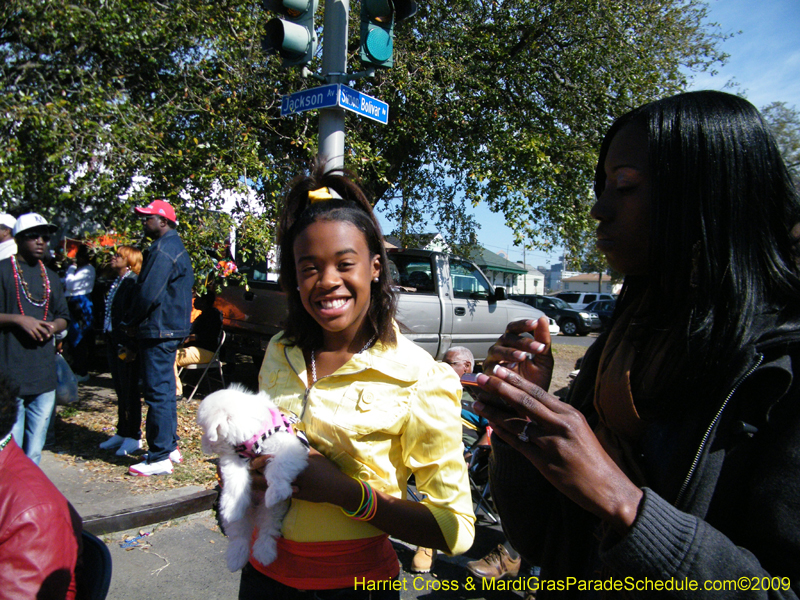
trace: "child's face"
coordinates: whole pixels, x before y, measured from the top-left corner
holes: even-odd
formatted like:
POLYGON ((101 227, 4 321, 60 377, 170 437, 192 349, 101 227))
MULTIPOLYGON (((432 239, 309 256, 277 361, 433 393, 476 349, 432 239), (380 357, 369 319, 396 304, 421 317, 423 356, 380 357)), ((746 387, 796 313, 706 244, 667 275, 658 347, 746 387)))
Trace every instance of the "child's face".
POLYGON ((364 234, 351 223, 344 221, 317 221, 306 228, 297 238, 294 243, 295 264, 300 297, 305 309, 323 329, 326 343, 337 342, 348 344, 356 337, 368 313, 371 297, 372 280, 380 275, 380 257, 370 253, 364 234))

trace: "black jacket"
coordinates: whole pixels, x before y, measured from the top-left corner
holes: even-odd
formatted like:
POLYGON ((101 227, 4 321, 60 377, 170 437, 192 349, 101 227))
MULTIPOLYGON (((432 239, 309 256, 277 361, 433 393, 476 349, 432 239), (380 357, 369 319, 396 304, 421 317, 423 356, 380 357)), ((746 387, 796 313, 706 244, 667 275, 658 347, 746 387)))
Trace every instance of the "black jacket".
MULTIPOLYGON (((648 483, 636 520, 628 533, 620 539, 596 518, 559 493, 529 462, 495 436, 492 441, 494 454, 490 472, 492 490, 508 540, 529 562, 542 566, 542 579, 553 580, 536 597, 616 597, 619 593, 578 591, 578 582, 613 578, 631 589, 622 597, 731 598, 797 598, 800 591, 800 378, 794 379, 794 360, 800 360, 800 319, 779 324, 776 319, 765 319, 759 341, 731 360, 728 393, 718 398, 692 398, 674 418, 663 418, 649 425, 639 448, 648 483), (696 590, 651 591, 656 580, 672 580, 676 587, 687 587, 689 579, 699 586, 696 590), (551 594, 547 588, 567 587, 567 576, 577 580, 567 591, 551 594), (705 583, 719 589, 705 591, 705 583)), ((605 340, 604 335, 589 349, 569 399, 593 424, 597 419, 592 402, 597 367, 605 340)))

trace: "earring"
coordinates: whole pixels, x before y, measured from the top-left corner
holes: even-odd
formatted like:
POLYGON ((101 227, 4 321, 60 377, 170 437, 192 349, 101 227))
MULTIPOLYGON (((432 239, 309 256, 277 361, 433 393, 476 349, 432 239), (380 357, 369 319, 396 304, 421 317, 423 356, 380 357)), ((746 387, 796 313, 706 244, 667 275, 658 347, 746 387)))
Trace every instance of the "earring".
POLYGON ((300 287, 299 285, 296 287, 297 291, 300 291, 300 287))
POLYGON ((373 280, 374 283, 379 283, 379 277, 375 277, 373 280))

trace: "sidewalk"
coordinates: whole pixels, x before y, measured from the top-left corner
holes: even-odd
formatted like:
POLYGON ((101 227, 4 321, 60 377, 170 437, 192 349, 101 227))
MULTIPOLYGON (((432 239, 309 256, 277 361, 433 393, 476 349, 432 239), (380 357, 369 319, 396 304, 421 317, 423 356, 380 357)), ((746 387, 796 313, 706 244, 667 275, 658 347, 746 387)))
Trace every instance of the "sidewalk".
MULTIPOLYGON (((112 388, 110 374, 93 372, 90 381, 79 386, 79 401, 76 405, 58 407, 59 414, 56 418, 56 445, 43 451, 40 467, 83 517, 85 529, 97 535, 131 529, 207 510, 213 506, 217 496, 211 476, 205 486, 189 480, 184 486, 180 480, 181 465, 175 465, 176 474, 149 478, 132 477, 126 474, 127 466, 138 461, 136 457, 117 458, 113 452, 99 450, 97 444, 114 434, 113 425, 116 421, 116 396, 112 388), (100 432, 96 431, 98 418, 111 425, 100 432), (84 416, 87 421, 92 420, 91 425, 78 423, 84 416)), ((183 433, 183 454, 207 463, 210 457, 201 457, 199 445, 183 433)), ((200 403, 194 400, 191 406, 181 407, 193 412, 200 403)))
POLYGON ((72 464, 60 459, 58 455, 44 450, 40 466, 47 476, 66 497, 83 518, 84 529, 96 535, 132 529, 211 509, 216 499, 217 492, 197 485, 189 485, 172 489, 152 491, 148 493, 136 495, 131 493, 130 486, 126 481, 108 482, 93 480, 79 462, 72 464))

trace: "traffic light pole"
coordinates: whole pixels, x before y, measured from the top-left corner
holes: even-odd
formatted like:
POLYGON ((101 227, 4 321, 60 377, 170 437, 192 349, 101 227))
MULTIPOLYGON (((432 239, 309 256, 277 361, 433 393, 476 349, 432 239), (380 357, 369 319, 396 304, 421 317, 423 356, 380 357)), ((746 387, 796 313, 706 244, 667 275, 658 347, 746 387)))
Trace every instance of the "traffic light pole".
MULTIPOLYGON (((326 0, 324 12, 324 37, 322 64, 322 74, 327 83, 348 83, 347 70, 347 57, 349 10, 349 0, 326 0)), ((326 170, 342 170, 344 166, 345 134, 345 111, 340 107, 321 109, 319 121, 319 154, 327 158, 326 170)))

